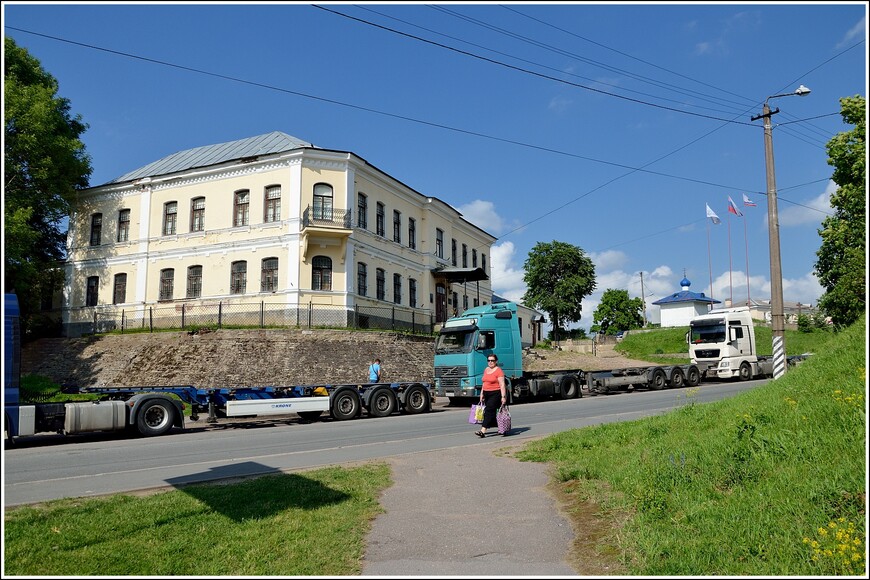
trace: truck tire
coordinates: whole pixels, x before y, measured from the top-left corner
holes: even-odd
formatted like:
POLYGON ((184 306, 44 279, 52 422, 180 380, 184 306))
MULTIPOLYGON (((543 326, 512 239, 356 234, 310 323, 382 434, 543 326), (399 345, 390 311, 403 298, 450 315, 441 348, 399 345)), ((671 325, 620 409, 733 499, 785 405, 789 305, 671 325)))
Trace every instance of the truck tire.
POLYGON ((577 397, 579 393, 579 389, 577 381, 572 376, 563 376, 560 382, 560 397, 563 399, 572 399, 577 397))
POLYGON ((305 421, 313 422, 318 420, 321 417, 322 411, 303 411, 297 413, 299 417, 305 421))
POLYGON ((358 393, 354 390, 345 388, 340 390, 332 396, 330 414, 334 419, 339 421, 352 419, 357 417, 360 413, 361 409, 361 403, 358 393))
POLYGON ((412 385, 405 391, 404 404, 404 411, 409 414, 418 414, 429 410, 430 401, 428 391, 421 385, 412 385))
POLYGON ((752 372, 749 363, 744 361, 739 368, 738 377, 740 381, 748 381, 752 376, 752 372))
POLYGON ((672 371, 669 383, 671 388, 682 388, 685 383, 685 376, 682 370, 678 368, 676 368, 672 371))
POLYGON ((396 410, 397 406, 396 398, 392 390, 387 387, 378 387, 371 395, 368 400, 368 415, 375 417, 386 417, 390 415, 396 410))
POLYGON ((136 420, 137 429, 140 434, 144 436, 155 436, 164 434, 172 428, 174 420, 174 406, 170 401, 162 399, 152 399, 143 403, 139 410, 136 420))
POLYGON ((656 368, 651 371, 649 382, 648 385, 651 390, 661 390, 665 385, 667 381, 665 371, 660 368, 656 368))
POLYGON ((691 387, 695 387, 699 385, 701 381, 701 375, 699 369, 695 366, 690 366, 686 373, 686 386, 691 387))

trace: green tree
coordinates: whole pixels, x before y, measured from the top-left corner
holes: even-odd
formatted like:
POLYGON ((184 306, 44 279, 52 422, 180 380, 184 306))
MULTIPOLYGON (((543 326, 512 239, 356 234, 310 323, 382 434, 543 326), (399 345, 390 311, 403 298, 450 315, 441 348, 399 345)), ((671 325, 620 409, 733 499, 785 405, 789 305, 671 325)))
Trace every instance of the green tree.
POLYGON ((580 248, 564 242, 554 241, 550 243, 539 242, 531 250, 524 264, 524 280, 528 288, 523 297, 523 303, 530 307, 548 313, 553 327, 554 337, 558 342, 558 330, 572 322, 580 321, 582 314, 582 300, 596 289, 594 262, 580 248))
POLYGON ((4 70, 4 113, 5 117, 4 170, 4 292, 17 292, 21 308, 22 324, 26 330, 32 315, 39 307, 40 300, 49 296, 57 288, 62 275, 59 265, 65 257, 65 219, 69 213, 69 203, 79 188, 87 187, 92 168, 80 136, 87 128, 80 116, 71 114, 69 101, 58 96, 58 83, 27 50, 16 45, 13 39, 6 36, 4 70))
POLYGON ((643 318, 642 314, 643 302, 641 298, 630 298, 627 290, 608 289, 603 294, 600 302, 594 313, 592 330, 602 330, 607 334, 614 334, 618 331, 642 328, 643 324, 643 318))
POLYGON ((842 117, 847 124, 855 125, 852 130, 840 133, 830 140, 826 146, 829 158, 827 162, 835 168, 831 179, 839 186, 830 201, 835 214, 825 218, 819 231, 822 241, 815 267, 816 274, 825 291, 819 302, 819 307, 830 316, 836 327, 846 326, 856 321, 866 308, 866 121, 865 117, 866 101, 864 97, 856 96, 840 99, 842 117))

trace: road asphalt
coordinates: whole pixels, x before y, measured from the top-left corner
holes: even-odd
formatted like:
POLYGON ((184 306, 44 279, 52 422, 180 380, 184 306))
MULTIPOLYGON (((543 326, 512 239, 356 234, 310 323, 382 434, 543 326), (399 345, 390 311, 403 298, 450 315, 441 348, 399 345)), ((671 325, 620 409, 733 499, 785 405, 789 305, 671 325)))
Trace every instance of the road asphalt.
POLYGON ((362 576, 476 576, 480 577, 511 576, 572 577, 579 574, 566 562, 574 536, 571 523, 547 488, 549 478, 546 464, 519 461, 511 456, 510 449, 518 448, 530 439, 521 435, 499 436, 493 428, 484 440, 473 435, 476 426, 469 425, 468 437, 477 440, 476 445, 390 457, 394 484, 382 495, 381 504, 385 512, 377 517, 369 534, 361 572, 362 576))

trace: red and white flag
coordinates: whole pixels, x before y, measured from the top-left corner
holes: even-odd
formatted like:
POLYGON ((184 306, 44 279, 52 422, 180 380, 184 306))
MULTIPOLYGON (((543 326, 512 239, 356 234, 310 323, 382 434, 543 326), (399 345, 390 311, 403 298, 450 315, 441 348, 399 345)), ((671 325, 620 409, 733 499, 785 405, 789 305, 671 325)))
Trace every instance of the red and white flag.
POLYGON ((743 196, 743 200, 744 206, 755 207, 757 206, 757 204, 750 200, 746 194, 744 192, 743 196))
POLYGON ((728 198, 728 211, 733 214, 739 216, 743 216, 742 212, 738 209, 735 203, 729 195, 728 198))

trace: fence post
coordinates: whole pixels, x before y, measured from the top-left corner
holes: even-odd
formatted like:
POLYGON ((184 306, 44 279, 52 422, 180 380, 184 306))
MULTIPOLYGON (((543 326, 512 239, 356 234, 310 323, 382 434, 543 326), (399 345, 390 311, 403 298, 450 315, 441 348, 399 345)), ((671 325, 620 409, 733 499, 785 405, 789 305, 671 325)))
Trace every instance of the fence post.
POLYGON ((149 331, 153 333, 153 307, 149 307, 149 331))
POLYGON ((261 300, 260 319, 260 324, 261 328, 264 328, 264 301, 261 300))
POLYGON ((121 325, 121 331, 122 335, 124 331, 125 319, 125 314, 124 310, 122 310, 121 325))
POLYGON ((358 304, 354 304, 354 327, 359 330, 359 317, 358 312, 359 308, 358 304))
POLYGON ((395 316, 395 306, 394 306, 392 307, 391 308, 391 330, 395 330, 396 323, 395 316))
POLYGON ((415 333, 416 332, 415 325, 415 313, 413 309, 411 312, 412 323, 412 327, 411 329, 412 333, 415 333))
POLYGON ((185 328, 185 304, 182 304, 181 326, 181 329, 184 330, 185 328))
POLYGON ((218 328, 222 328, 222 301, 219 301, 218 318, 218 328))
POLYGON ((309 305, 308 312, 308 328, 310 329, 312 326, 313 302, 309 302, 308 307, 309 305))

